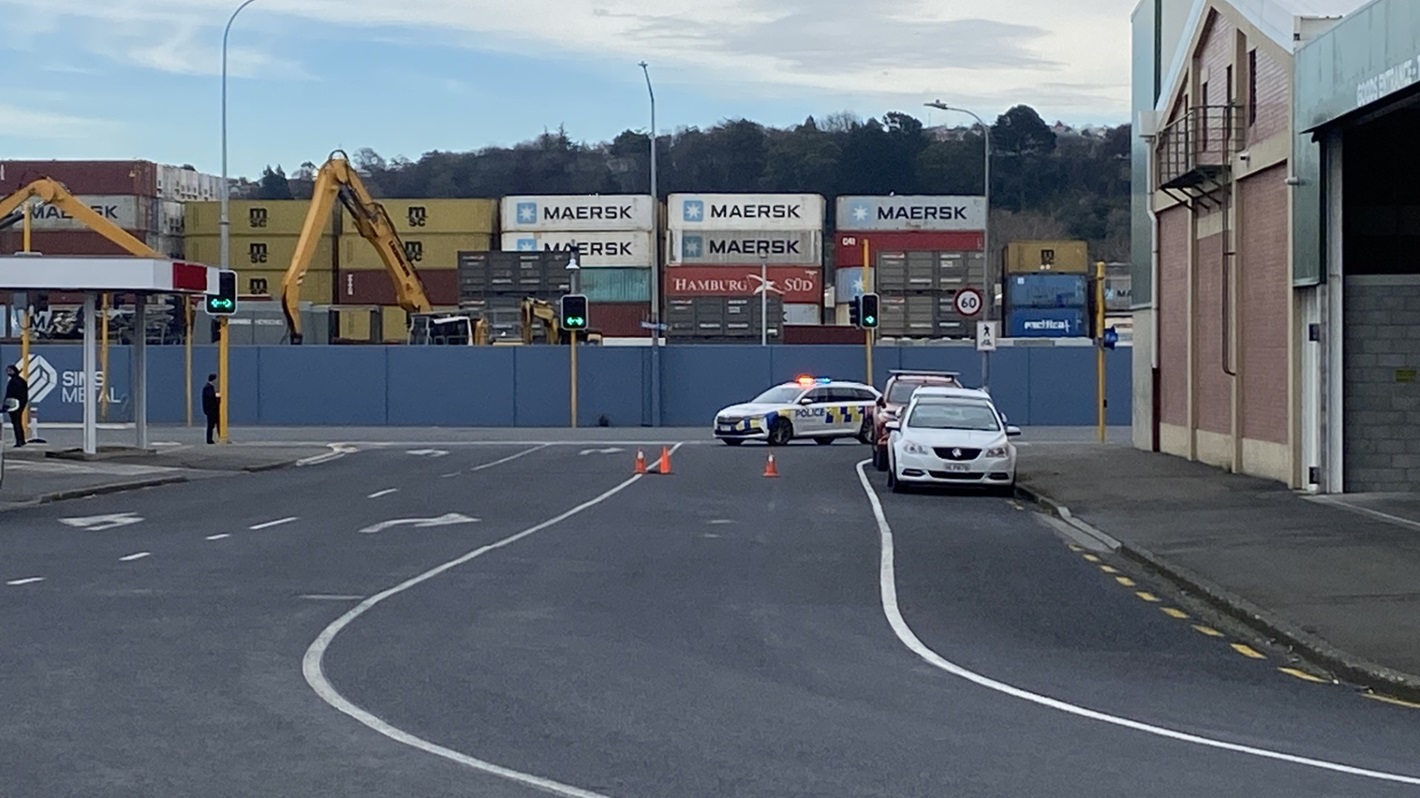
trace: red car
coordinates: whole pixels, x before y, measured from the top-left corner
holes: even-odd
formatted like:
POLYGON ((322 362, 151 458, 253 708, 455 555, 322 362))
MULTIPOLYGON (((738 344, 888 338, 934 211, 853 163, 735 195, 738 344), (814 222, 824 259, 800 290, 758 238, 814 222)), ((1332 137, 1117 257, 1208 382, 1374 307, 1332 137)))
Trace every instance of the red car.
POLYGON ((889 371, 889 378, 877 403, 873 416, 873 464, 880 472, 887 469, 887 447, 888 434, 884 424, 895 419, 897 415, 906 405, 917 388, 925 386, 944 387, 962 387, 957 372, 901 369, 889 371))

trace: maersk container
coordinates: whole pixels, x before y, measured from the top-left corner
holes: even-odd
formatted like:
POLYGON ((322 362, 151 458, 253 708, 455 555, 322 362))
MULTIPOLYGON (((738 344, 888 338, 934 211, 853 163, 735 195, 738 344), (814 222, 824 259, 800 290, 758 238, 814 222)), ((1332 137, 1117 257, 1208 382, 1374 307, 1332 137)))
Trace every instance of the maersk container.
POLYGON ((815 194, 698 194, 679 193, 669 195, 667 225, 672 230, 707 231, 823 231, 826 205, 824 196, 815 194))
POLYGON ((1088 306, 1089 281, 1085 274, 1077 274, 1042 272, 1007 276, 1006 294, 1008 306, 1014 308, 1058 308, 1083 309, 1088 306))
POLYGON ((655 231, 656 205, 650 195, 545 195, 541 196, 507 196, 501 200, 501 228, 503 232, 560 232, 655 231))
POLYGON ((1084 337, 1088 336, 1088 329, 1086 311, 1082 309, 1040 308, 1016 308, 1008 313, 1007 337, 1026 338, 1051 338, 1084 337))

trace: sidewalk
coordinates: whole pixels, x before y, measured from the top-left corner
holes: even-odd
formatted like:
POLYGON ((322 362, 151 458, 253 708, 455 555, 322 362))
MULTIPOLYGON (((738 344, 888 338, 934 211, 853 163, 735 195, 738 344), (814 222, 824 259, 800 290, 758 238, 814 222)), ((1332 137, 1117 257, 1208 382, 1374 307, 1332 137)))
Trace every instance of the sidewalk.
POLYGON ((1118 541, 1120 553, 1154 568, 1231 615, 1293 646, 1347 679, 1420 698, 1420 525, 1404 519, 1407 511, 1420 508, 1412 498, 1347 497, 1349 506, 1385 507, 1392 520, 1293 492, 1282 484, 1229 473, 1178 458, 1117 445, 1071 444, 1021 448, 1018 484, 1023 493, 1058 514, 1078 520, 1118 541))

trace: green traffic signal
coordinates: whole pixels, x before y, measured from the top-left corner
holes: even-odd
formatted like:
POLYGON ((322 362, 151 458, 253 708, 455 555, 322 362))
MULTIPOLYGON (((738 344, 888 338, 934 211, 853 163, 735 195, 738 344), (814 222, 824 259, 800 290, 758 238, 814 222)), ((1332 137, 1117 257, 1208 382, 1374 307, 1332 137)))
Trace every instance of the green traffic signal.
POLYGON ((875 293, 866 293, 861 297, 860 306, 860 326, 864 329, 874 329, 878 327, 880 297, 875 293))
POLYGON ((235 314, 237 307, 237 276, 235 272, 229 270, 219 271, 219 288, 218 293, 205 295, 205 310, 210 315, 223 316, 235 314))
POLYGON ((561 324, 564 329, 571 330, 584 330, 588 328, 588 316, 587 299, 584 295, 570 294, 562 297, 560 305, 561 324))

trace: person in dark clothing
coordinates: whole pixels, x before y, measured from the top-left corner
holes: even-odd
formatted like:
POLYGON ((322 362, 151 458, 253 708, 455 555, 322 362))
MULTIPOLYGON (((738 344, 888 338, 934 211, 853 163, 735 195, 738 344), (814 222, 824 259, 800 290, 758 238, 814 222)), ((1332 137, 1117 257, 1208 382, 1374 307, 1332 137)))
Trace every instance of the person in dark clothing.
POLYGON ((206 419, 206 441, 209 445, 214 443, 214 433, 218 426, 220 410, 220 397, 216 386, 217 374, 209 374, 207 382, 203 387, 202 396, 202 409, 206 419))
POLYGON ((8 377, 5 393, 4 405, 8 413, 14 431, 16 446, 20 447, 26 445, 23 415, 29 400, 29 387, 27 382, 21 375, 17 367, 12 365, 6 367, 6 373, 8 377))

